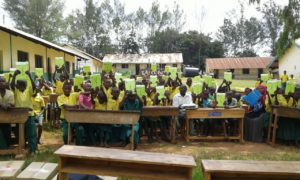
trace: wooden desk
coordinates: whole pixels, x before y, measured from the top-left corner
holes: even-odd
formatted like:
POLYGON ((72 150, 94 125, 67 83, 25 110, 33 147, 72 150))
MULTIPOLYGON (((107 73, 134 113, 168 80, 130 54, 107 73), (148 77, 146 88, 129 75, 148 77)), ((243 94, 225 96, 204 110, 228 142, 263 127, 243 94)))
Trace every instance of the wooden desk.
POLYGON ((50 113, 49 111, 50 115, 49 120, 51 121, 52 125, 53 126, 54 126, 56 122, 58 117, 57 116, 56 112, 55 111, 55 105, 57 101, 57 99, 59 95, 55 94, 50 94, 49 97, 50 109, 50 113))
POLYGON ((278 126, 279 117, 284 117, 288 118, 299 119, 300 121, 300 109, 295 108, 283 107, 276 106, 272 106, 270 115, 268 133, 268 143, 272 145, 275 145, 276 141, 276 134, 278 126))
POLYGON ((42 96, 43 99, 45 104, 45 119, 44 117, 46 123, 47 121, 48 123, 48 112, 49 114, 48 110, 49 96, 42 96))
POLYGON ((154 117, 167 116, 171 116, 171 125, 170 132, 171 142, 174 143, 175 143, 176 123, 176 119, 179 113, 179 109, 177 107, 169 106, 162 106, 164 107, 156 106, 145 106, 147 107, 143 107, 142 116, 147 117, 154 117))
POLYGON ((0 155, 9 154, 18 154, 23 153, 23 152, 25 149, 25 137, 24 139, 25 133, 25 129, 24 131, 25 123, 28 118, 28 109, 26 108, 12 108, 7 111, 0 109, 0 123, 5 124, 3 123, 12 124, 19 124, 19 143, 17 148, 4 150, 0 150, 0 155))
POLYGON ((243 129, 245 110, 240 108, 229 109, 219 108, 214 108, 216 109, 210 108, 198 108, 200 109, 192 110, 187 110, 186 113, 186 130, 185 137, 187 142, 191 140, 206 140, 210 139, 215 140, 224 140, 228 139, 235 140, 239 140, 241 144, 242 143, 244 142, 243 135, 243 129), (239 120, 239 135, 237 136, 231 136, 227 137, 223 136, 213 137, 190 137, 189 130, 189 122, 193 119, 231 119, 233 118, 239 120))
POLYGON ((204 175, 205 180, 218 180, 222 179, 222 180, 226 179, 235 180, 264 180, 269 179, 267 180, 274 179, 300 179, 300 162, 292 161, 252 161, 218 160, 202 160, 202 171, 204 175))
POLYGON ((128 178, 167 180, 173 179, 180 180, 192 180, 192 171, 196 164, 192 156, 183 156, 170 154, 154 153, 113 149, 78 146, 65 145, 54 153, 59 156, 59 180, 66 180, 69 173, 84 174, 92 175, 117 176, 128 178))
POLYGON ((132 125, 131 146, 132 151, 134 148, 134 126, 139 120, 140 116, 140 112, 134 111, 108 111, 90 110, 70 109, 66 109, 65 112, 65 118, 67 121, 69 126, 68 131, 68 144, 70 144, 71 138, 71 128, 70 123, 81 123, 102 124, 120 124, 125 125, 127 124, 132 125))

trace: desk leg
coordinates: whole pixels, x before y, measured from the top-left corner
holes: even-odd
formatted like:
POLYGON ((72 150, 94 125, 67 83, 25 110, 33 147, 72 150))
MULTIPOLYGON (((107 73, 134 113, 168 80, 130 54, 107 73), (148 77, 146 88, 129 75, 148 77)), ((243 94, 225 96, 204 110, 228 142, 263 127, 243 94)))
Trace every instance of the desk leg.
POLYGON ((172 116, 171 125, 171 131, 170 135, 171 139, 171 143, 177 143, 175 142, 176 138, 176 116, 172 116))
POLYGON ((278 120, 279 118, 277 114, 276 113, 274 122, 273 126, 272 141, 272 143, 270 144, 275 145, 276 141, 276 135, 278 120))
MULTIPOLYGON (((271 109, 271 111, 269 121, 268 134, 267 139, 268 143, 271 143, 272 139, 271 141, 272 138, 271 137, 272 128, 273 118, 273 109, 271 109)), ((274 126, 273 127, 274 129, 274 126)))
POLYGON ((243 138, 244 132, 244 118, 241 118, 239 124, 239 131, 240 143, 244 143, 244 138, 243 140, 244 136, 243 138))
POLYGON ((132 124, 132 128, 131 139, 131 150, 134 150, 134 124, 132 124))
POLYGON ((25 134, 24 127, 24 123, 20 123, 19 126, 19 152, 20 152, 25 149, 25 137, 24 139, 25 134))
POLYGON ((59 165, 58 178, 60 180, 68 180, 68 174, 67 173, 63 173, 62 171, 63 167, 63 163, 64 164, 62 159, 60 157, 59 161, 59 165))
MULTIPOLYGON (((68 140, 67 144, 71 144, 71 139, 72 133, 71 132, 72 128, 71 127, 71 123, 68 122, 68 138, 67 142, 68 140)), ((77 136, 76 138, 78 138, 77 136)))
POLYGON ((186 134, 185 132, 186 136, 185 135, 186 142, 190 142, 190 138, 189 135, 190 137, 189 130, 189 125, 190 119, 187 118, 186 121, 186 134))

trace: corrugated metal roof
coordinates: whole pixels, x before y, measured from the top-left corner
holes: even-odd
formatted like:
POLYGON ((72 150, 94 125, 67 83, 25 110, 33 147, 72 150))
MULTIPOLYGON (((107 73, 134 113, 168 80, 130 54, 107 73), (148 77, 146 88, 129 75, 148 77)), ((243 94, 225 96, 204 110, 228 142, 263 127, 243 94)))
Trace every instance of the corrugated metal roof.
POLYGON ((263 68, 267 68, 268 64, 273 60, 273 57, 242 57, 240 58, 210 58, 206 60, 206 68, 209 72, 209 70, 218 69, 252 69, 263 68))
POLYGON ((38 44, 40 44, 49 48, 52 48, 56 50, 64 52, 73 56, 76 56, 84 59, 87 59, 80 54, 74 51, 66 49, 55 44, 40 38, 30 34, 14 28, 8 27, 1 25, 0 26, 0 30, 1 30, 16 36, 20 36, 30 41, 34 42, 38 44))
POLYGON ((183 63, 183 60, 182 53, 168 53, 164 54, 108 54, 104 56, 103 62, 111 62, 115 64, 174 64, 183 63))
POLYGON ((65 43, 64 48, 70 50, 70 51, 74 51, 80 54, 81 55, 83 56, 81 57, 85 57, 85 59, 89 60, 93 60, 93 59, 97 61, 102 62, 102 60, 98 59, 98 58, 91 55, 79 49, 78 49, 75 47, 68 44, 66 44, 65 43))

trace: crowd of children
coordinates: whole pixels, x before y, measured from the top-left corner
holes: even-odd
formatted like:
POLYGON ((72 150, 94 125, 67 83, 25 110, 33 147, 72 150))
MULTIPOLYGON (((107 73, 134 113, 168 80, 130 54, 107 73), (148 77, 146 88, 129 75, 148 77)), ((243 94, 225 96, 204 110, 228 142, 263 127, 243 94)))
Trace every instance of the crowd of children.
MULTIPOLYGON (((71 108, 120 111, 118 110, 141 111, 143 106, 175 106, 180 108, 183 103, 179 103, 178 98, 184 97, 188 99, 180 102, 194 103, 200 108, 214 108, 218 107, 231 108, 244 107, 247 111, 246 116, 252 118, 258 117, 263 113, 265 122, 265 129, 267 128, 270 109, 271 105, 284 106, 295 108, 300 108, 300 92, 296 91, 292 94, 285 95, 282 89, 285 88, 284 81, 282 88, 277 89, 274 94, 269 94, 265 85, 261 82, 256 85, 256 89, 260 92, 262 96, 254 105, 250 106, 244 98, 253 90, 247 87, 243 93, 238 93, 230 88, 232 82, 224 80, 221 85, 203 83, 201 93, 195 94, 194 89, 194 78, 187 78, 186 83, 183 84, 181 79, 178 75, 173 79, 165 74, 157 74, 156 86, 164 86, 164 94, 160 95, 150 78, 150 75, 144 75, 141 79, 134 76, 129 77, 135 80, 136 85, 142 85, 145 89, 145 95, 139 96, 134 90, 126 91, 126 83, 123 79, 117 80, 114 73, 111 72, 99 74, 102 81, 100 87, 92 88, 91 81, 89 78, 91 74, 85 74, 85 80, 79 87, 74 84, 74 80, 70 79, 69 75, 65 69, 56 67, 53 77, 54 84, 48 83, 42 79, 38 79, 34 82, 29 72, 26 73, 30 80, 30 84, 25 80, 16 80, 21 71, 16 70, 9 80, 10 84, 2 77, 0 77, 0 108, 5 110, 11 107, 24 107, 30 109, 29 116, 25 126, 26 141, 31 152, 35 152, 37 145, 40 141, 42 131, 44 112, 46 107, 42 96, 48 96, 52 93, 58 94, 57 103, 60 125, 63 130, 63 137, 64 143, 67 143, 68 137, 68 128, 72 128, 75 135, 75 143, 78 145, 97 145, 108 147, 114 142, 118 142, 124 145, 129 144, 131 133, 131 127, 124 125, 109 125, 73 124, 69 127, 64 115, 65 109, 71 108), (218 103, 217 93, 226 93, 224 103, 218 103), (60 78, 56 78, 58 72, 60 78)), ((150 142, 163 140, 170 141, 170 121, 171 117, 161 117, 155 119, 143 116, 134 128, 135 132, 134 141, 135 146, 139 143, 140 137, 145 134, 150 142)), ((235 120, 229 119, 222 121, 207 119, 200 119, 190 123, 190 135, 212 136, 218 133, 225 135, 233 135, 237 133, 237 125, 235 120)), ((290 141, 292 140, 298 142, 300 135, 300 124, 294 121, 279 121, 279 138, 290 141)), ((0 126, 0 148, 7 148, 10 144, 10 136, 11 132, 10 125, 5 124, 0 126)), ((184 128, 184 113, 179 115, 177 126, 177 133, 184 128)), ((14 132, 18 137, 18 131, 14 132)), ((285 80, 289 80, 285 76, 285 80)))

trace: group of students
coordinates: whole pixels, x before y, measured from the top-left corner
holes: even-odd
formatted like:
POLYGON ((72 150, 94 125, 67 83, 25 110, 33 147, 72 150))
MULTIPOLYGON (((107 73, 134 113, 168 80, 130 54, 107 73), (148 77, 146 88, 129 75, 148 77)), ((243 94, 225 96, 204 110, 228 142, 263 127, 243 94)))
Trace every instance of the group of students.
MULTIPOLYGON (((142 106, 174 106, 182 109, 178 117, 176 134, 184 129, 185 123, 185 110, 181 108, 183 104, 195 104, 200 108, 216 108, 218 103, 216 96, 217 93, 226 93, 226 97, 222 107, 227 108, 234 108, 243 107, 247 110, 246 116, 253 118, 257 117, 263 114, 266 128, 268 123, 268 119, 271 105, 285 106, 297 108, 300 108, 300 92, 297 91, 293 94, 285 96, 282 89, 278 88, 273 96, 268 93, 267 88, 261 83, 257 85, 256 89, 260 91, 262 95, 259 101, 253 106, 249 106, 243 98, 253 90, 246 88, 244 94, 238 93, 230 88, 231 82, 224 80, 220 86, 208 86, 205 82, 201 93, 197 95, 193 93, 193 79, 189 77, 184 85, 178 76, 174 79, 169 78, 165 79, 161 74, 157 74, 157 86, 165 86, 165 92, 162 98, 156 90, 149 79, 149 75, 145 75, 139 80, 136 76, 131 76, 131 79, 135 79, 137 85, 144 85, 146 94, 140 97, 134 91, 126 91, 125 86, 125 82, 121 79, 118 83, 112 72, 100 74, 102 82, 100 87, 92 88, 89 78, 89 74, 82 74, 86 77, 84 83, 79 87, 74 85, 74 82, 64 68, 60 69, 56 66, 53 78, 53 84, 45 82, 42 78, 38 79, 34 82, 29 72, 26 73, 30 80, 30 84, 25 80, 15 80, 20 73, 17 69, 7 83, 3 77, 0 77, 0 108, 6 110, 12 107, 22 107, 30 109, 29 113, 29 117, 25 125, 25 138, 31 152, 35 152, 42 133, 43 117, 45 106, 42 96, 47 96, 53 93, 59 95, 57 99, 57 105, 59 112, 60 125, 63 130, 63 141, 67 144, 68 136, 68 127, 71 128, 75 135, 75 143, 78 145, 97 145, 108 147, 113 143, 120 143, 123 145, 129 144, 131 133, 131 129, 129 125, 96 125, 77 123, 73 124, 69 127, 64 115, 65 109, 70 108, 105 110, 113 110, 142 111, 142 106), (55 78, 59 72, 59 78, 55 78)), ((162 117, 154 119, 147 117, 141 117, 140 121, 134 127, 135 133, 134 140, 135 148, 139 142, 141 136, 146 135, 149 142, 160 141, 160 139, 170 142, 170 121, 171 117, 162 117)), ((190 122, 190 135, 212 136, 217 133, 221 133, 225 135, 234 135, 237 131, 237 125, 235 120, 229 119, 225 121, 219 121, 208 119, 201 119, 190 122)), ((0 148, 6 148, 10 145, 11 125, 9 124, 0 125, 0 148)), ((286 129, 292 130, 294 134, 290 136, 288 140, 298 140, 296 130, 299 125, 292 122, 280 121, 283 133, 278 133, 285 135, 286 129)), ((14 130, 17 137, 18 131, 14 130)))

